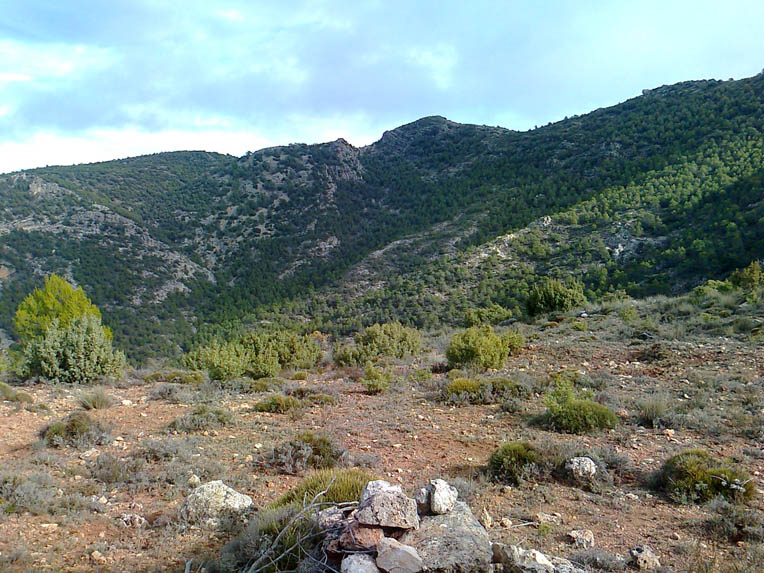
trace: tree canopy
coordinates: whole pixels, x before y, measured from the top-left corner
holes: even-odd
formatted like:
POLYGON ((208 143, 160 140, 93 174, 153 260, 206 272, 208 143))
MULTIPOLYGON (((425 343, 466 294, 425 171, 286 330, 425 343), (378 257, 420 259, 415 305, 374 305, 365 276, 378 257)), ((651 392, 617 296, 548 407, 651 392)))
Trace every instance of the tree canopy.
MULTIPOLYGON (((19 304, 14 319, 14 326, 21 342, 25 343, 39 336, 43 336, 54 320, 58 320, 58 325, 62 328, 68 327, 74 319, 87 315, 101 319, 101 313, 86 295, 81 287, 75 288, 64 279, 56 274, 52 274, 46 278, 44 287, 36 289, 31 293, 19 304)), ((107 328, 107 336, 111 337, 110 333, 107 328)))

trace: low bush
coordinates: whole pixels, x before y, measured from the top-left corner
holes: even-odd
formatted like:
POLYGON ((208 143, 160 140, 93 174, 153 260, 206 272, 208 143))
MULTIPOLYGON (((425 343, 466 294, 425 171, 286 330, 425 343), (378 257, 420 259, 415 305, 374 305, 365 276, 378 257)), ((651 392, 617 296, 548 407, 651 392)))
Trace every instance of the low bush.
POLYGON ((583 293, 583 284, 576 282, 571 282, 567 284, 555 279, 547 279, 542 283, 533 286, 526 302, 527 311, 532 316, 549 312, 563 312, 580 305, 584 303, 586 299, 583 293))
POLYGON ((21 370, 22 376, 26 378, 38 376, 49 381, 56 382, 89 384, 102 377, 120 377, 126 364, 124 353, 113 350, 111 338, 108 331, 102 326, 100 318, 89 313, 73 319, 66 327, 59 326, 58 320, 54 319, 43 335, 32 339, 24 346, 24 361, 21 370))
POLYGON ((69 514, 73 511, 85 509, 91 509, 93 504, 83 496, 77 493, 62 492, 61 486, 49 473, 33 472, 14 473, 6 472, 0 473, 0 515, 27 512, 33 515, 48 515, 69 514))
POLYGON ((541 424, 554 431, 576 434, 588 433, 600 429, 614 429, 617 423, 617 417, 612 410, 585 397, 579 397, 569 380, 557 384, 556 389, 545 398, 546 411, 539 420, 541 424))
POLYGON ((484 380, 465 378, 456 378, 448 383, 444 389, 442 398, 444 402, 453 404, 468 403, 477 404, 486 402, 488 388, 484 380))
POLYGON ((147 462, 142 458, 120 458, 114 455, 107 453, 102 453, 95 459, 90 468, 91 476, 98 481, 108 484, 116 484, 120 483, 127 484, 136 483, 149 480, 143 471, 147 462))
POLYGON ((637 409, 637 423, 645 427, 652 428, 659 428, 666 425, 666 418, 668 410, 668 398, 661 396, 656 396, 647 399, 639 403, 637 409))
POLYGON ((679 503, 700 503, 709 501, 718 496, 734 502, 739 502, 751 500, 755 492, 755 486, 751 477, 728 462, 713 458, 707 451, 700 449, 690 449, 675 455, 665 461, 655 478, 654 485, 658 490, 663 492, 672 500, 679 503))
POLYGON ((245 530, 223 548, 219 562, 210 570, 218 572, 249 571, 296 571, 300 562, 308 556, 318 544, 320 537, 314 512, 303 513, 303 507, 295 503, 283 507, 260 510, 249 522, 245 530))
POLYGON ((527 386, 508 378, 497 377, 481 379, 461 378, 452 379, 444 388, 441 399, 446 403, 458 405, 465 404, 494 404, 503 402, 511 399, 526 398, 530 396, 530 390, 527 386))
POLYGON ((2 400, 20 403, 34 403, 34 398, 29 393, 22 391, 15 390, 14 388, 4 382, 0 382, 0 396, 2 400))
POLYGON ((169 431, 174 431, 188 433, 209 430, 231 424, 233 420, 231 413, 223 409, 211 407, 203 404, 195 407, 182 416, 172 421, 168 427, 169 431))
POLYGON ((173 404, 189 403, 192 399, 192 395, 187 386, 174 383, 161 383, 152 389, 149 395, 152 400, 163 400, 173 404))
POLYGON ((512 318, 512 311, 497 304, 493 303, 485 307, 468 309, 465 314, 465 322, 467 327, 483 324, 497 324, 508 319, 512 318))
POLYGON ((99 387, 89 392, 84 393, 80 395, 78 401, 81 407, 87 410, 102 409, 108 408, 114 404, 114 400, 104 389, 99 387))
POLYGON ((286 473, 297 473, 309 469, 329 469, 335 467, 348 454, 345 450, 335 444, 329 436, 306 431, 299 434, 293 439, 275 447, 266 459, 266 463, 277 468, 286 473))
POLYGON ((302 406, 302 402, 293 396, 278 393, 267 397, 254 405, 254 410, 259 412, 282 413, 286 413, 302 406))
POLYGON ((421 348, 421 337, 418 330, 404 326, 398 321, 390 323, 382 324, 375 324, 366 328, 354 336, 354 344, 337 348, 334 353, 334 362, 341 366, 358 366, 382 357, 402 358, 418 353, 421 348))
POLYGON ((731 503, 723 497, 716 497, 705 508, 713 514, 706 522, 706 527, 711 535, 733 543, 746 542, 754 542, 759 543, 764 542, 764 512, 758 509, 750 509, 738 504, 731 503))
POLYGON ((275 356, 280 369, 287 368, 296 368, 300 369, 311 368, 318 362, 322 354, 321 347, 317 340, 315 335, 303 335, 293 331, 284 329, 274 329, 276 330, 253 331, 240 337, 238 342, 253 352, 255 356, 275 356))
POLYGON ((319 493, 324 490, 328 490, 320 501, 324 503, 335 504, 359 500, 362 491, 365 485, 370 481, 377 479, 373 473, 356 468, 338 469, 318 470, 308 475, 291 490, 275 502, 272 507, 276 508, 287 506, 294 503, 302 504, 311 500, 319 493))
POLYGON ((184 366, 191 369, 206 371, 212 379, 224 381, 243 376, 245 373, 254 372, 253 377, 274 376, 279 370, 277 358, 273 352, 267 355, 257 354, 245 345, 235 342, 222 343, 216 340, 207 346, 198 347, 185 355, 182 360, 184 366))
POLYGON ((198 385, 206 382, 206 377, 202 371, 196 370, 183 370, 171 369, 169 370, 162 370, 154 372, 145 376, 144 381, 148 383, 162 382, 170 384, 191 385, 198 385))
POLYGON ((40 439, 47 445, 53 447, 59 447, 67 445, 77 447, 85 447, 105 443, 110 439, 108 431, 98 422, 84 412, 79 411, 71 414, 61 420, 52 423, 44 427, 40 432, 40 439))
POLYGON ((517 485, 524 481, 530 467, 538 462, 540 457, 539 451, 526 441, 512 441, 504 444, 491 455, 488 464, 488 474, 493 479, 499 481, 517 485))
POLYGON ((502 367, 509 353, 508 338, 504 339, 496 334, 490 325, 478 325, 456 334, 452 338, 445 353, 450 367, 472 367, 484 370, 490 368, 497 369, 502 367))
POLYGON ((390 370, 376 367, 370 362, 365 366, 363 378, 360 381, 368 393, 373 395, 381 393, 387 390, 393 382, 394 376, 390 370))

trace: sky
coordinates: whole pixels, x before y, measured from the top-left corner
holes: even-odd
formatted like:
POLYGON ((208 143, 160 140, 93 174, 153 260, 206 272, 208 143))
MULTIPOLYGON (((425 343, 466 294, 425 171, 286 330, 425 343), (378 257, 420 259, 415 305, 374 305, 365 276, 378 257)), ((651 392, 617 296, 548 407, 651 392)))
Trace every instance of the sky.
POLYGON ((642 89, 694 79, 737 79, 761 73, 764 63, 764 1, 642 0, 438 0, 333 1, 95 0, 0 0, 0 173, 48 165, 85 163, 172 150, 207 150, 237 155, 273 145, 330 141, 342 137, 358 147, 379 139, 384 131, 429 115, 441 115, 455 121, 526 130, 640 95, 642 89))

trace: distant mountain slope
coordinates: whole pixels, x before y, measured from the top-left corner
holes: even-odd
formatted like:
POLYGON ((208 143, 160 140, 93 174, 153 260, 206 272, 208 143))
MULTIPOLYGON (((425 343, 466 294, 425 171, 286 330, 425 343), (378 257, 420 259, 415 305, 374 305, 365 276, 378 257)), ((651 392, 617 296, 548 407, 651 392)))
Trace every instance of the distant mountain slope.
POLYGON ((738 81, 698 81, 657 88, 624 103, 527 132, 453 123, 441 117, 428 117, 385 133, 378 142, 358 150, 343 140, 317 145, 292 145, 261 150, 239 158, 204 152, 167 153, 90 165, 37 169, 0 177, 0 327, 8 329, 15 304, 48 272, 60 272, 85 288, 114 327, 116 340, 136 358, 173 354, 193 336, 202 322, 231 322, 280 301, 320 327, 343 331, 373 320, 399 317, 420 325, 458 320, 467 306, 498 303, 520 312, 528 287, 542 274, 572 275, 585 282, 592 297, 618 287, 640 294, 678 290, 764 255, 762 219, 762 157, 764 125, 764 75, 738 81))

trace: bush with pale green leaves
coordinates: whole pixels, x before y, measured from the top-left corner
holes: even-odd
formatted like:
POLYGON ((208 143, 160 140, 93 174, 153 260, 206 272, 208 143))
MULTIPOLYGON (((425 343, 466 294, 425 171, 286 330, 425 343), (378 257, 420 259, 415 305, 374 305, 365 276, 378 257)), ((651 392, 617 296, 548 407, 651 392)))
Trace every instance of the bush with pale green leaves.
MULTIPOLYGON (((65 329, 76 319, 86 315, 94 316, 100 323, 101 315, 100 311, 85 294, 81 287, 74 288, 64 279, 58 275, 52 274, 46 278, 44 287, 36 289, 31 293, 19 304, 14 317, 14 326, 20 339, 24 343, 35 338, 44 337, 55 319, 59 328, 65 329)), ((113 338, 107 327, 106 334, 108 338, 113 338)))
POLYGON ((322 350, 314 335, 304 335, 287 329, 273 329, 275 330, 257 331, 250 332, 241 336, 238 342, 245 347, 253 351, 258 356, 275 355, 280 368, 312 368, 321 357, 322 350))
POLYGON ((520 350, 524 343, 524 338, 518 333, 510 331, 501 336, 497 335, 490 325, 484 324, 471 327, 453 336, 445 353, 450 367, 470 367, 482 369, 497 369, 501 368, 509 355, 520 350))
POLYGON ((354 336, 354 344, 340 347, 334 351, 334 360, 339 365, 352 366, 364 364, 382 357, 403 358, 418 353, 421 348, 421 336, 417 329, 403 326, 399 321, 383 324, 375 324, 366 328, 354 336))
POLYGON ((527 310, 530 315, 535 315, 550 312, 563 312, 582 304, 587 300, 583 292, 583 285, 578 282, 574 282, 564 283, 555 279, 547 279, 542 283, 533 286, 526 302, 527 310))
POLYGON ((38 377, 55 382, 89 384, 103 377, 120 377, 126 364, 125 355, 120 351, 115 351, 112 347, 111 337, 101 324, 101 319, 93 314, 85 314, 71 320, 67 326, 60 325, 58 319, 54 319, 47 328, 43 336, 33 338, 25 345, 23 353, 24 361, 20 374, 24 377, 38 377))
POLYGON ((225 381, 241 377, 246 374, 254 378, 273 376, 279 372, 280 368, 276 353, 270 349, 264 349, 258 352, 247 346, 238 342, 222 343, 216 340, 209 345, 197 348, 185 355, 182 360, 184 367, 194 370, 206 371, 212 379, 225 381))

